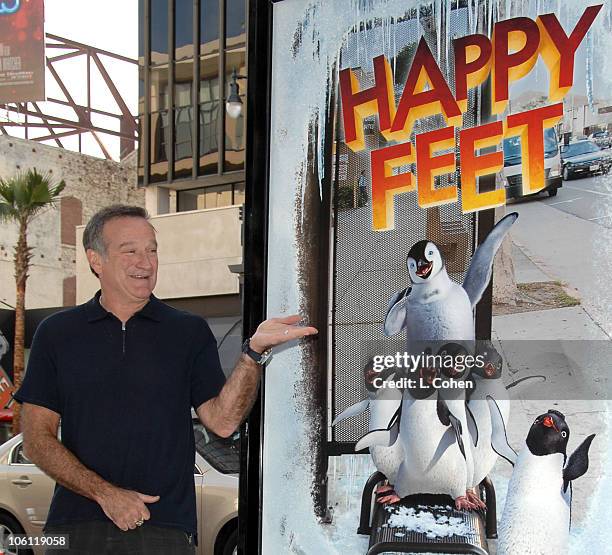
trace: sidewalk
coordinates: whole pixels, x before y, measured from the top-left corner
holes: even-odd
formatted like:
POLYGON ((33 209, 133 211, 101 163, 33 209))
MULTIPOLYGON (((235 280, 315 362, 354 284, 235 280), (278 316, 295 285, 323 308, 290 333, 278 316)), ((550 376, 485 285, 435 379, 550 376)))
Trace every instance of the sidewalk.
MULTIPOLYGON (((582 305, 570 307, 502 315, 493 317, 493 340, 503 340, 502 347, 506 364, 504 370, 511 379, 541 373, 553 378, 546 384, 536 385, 523 396, 544 397, 556 386, 564 383, 566 399, 534 400, 516 400, 512 404, 508 433, 509 442, 517 451, 523 448, 528 431, 535 417, 551 408, 559 410, 565 414, 570 430, 568 455, 591 433, 597 434, 590 451, 590 466, 586 475, 575 482, 572 509, 572 536, 577 535, 585 525, 590 503, 597 495, 598 479, 604 473, 605 455, 607 448, 607 402, 604 395, 601 400, 592 400, 586 395, 580 400, 567 400, 568 396, 580 399, 580 393, 567 392, 568 375, 574 374, 575 379, 581 382, 592 382, 607 377, 609 360, 602 357, 593 357, 593 347, 607 347, 610 338, 592 318, 582 305), (556 340, 549 345, 557 345, 561 356, 541 356, 534 360, 533 352, 545 341, 538 342, 533 340, 556 340), (552 383, 558 375, 560 379, 557 384, 552 383), (531 341, 529 346, 523 341, 531 341)), ((550 275, 550 270, 543 264, 539 264, 519 245, 515 244, 513 250, 516 283, 530 283, 556 280, 564 277, 550 275)), ((507 486, 512 470, 509 464, 501 460, 495 466, 493 477, 498 496, 498 521, 502 518, 507 486)))

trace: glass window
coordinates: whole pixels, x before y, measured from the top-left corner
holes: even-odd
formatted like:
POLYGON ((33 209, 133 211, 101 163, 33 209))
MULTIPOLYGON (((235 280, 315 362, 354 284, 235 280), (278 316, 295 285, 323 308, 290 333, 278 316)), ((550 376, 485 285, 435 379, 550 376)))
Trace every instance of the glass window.
POLYGON ((246 40, 246 4, 245 0, 225 0, 226 18, 226 27, 225 31, 226 35, 226 48, 230 48, 237 45, 245 44, 246 40))
POLYGON ((242 102, 242 112, 238 118, 233 118, 225 114, 225 150, 224 171, 235 171, 244 169, 245 159, 245 139, 246 95, 240 95, 242 102))
POLYGON ((193 109, 190 105, 189 107, 177 108, 175 111, 175 157, 174 178, 192 177, 192 135, 193 109))
POLYGON ((150 76, 151 112, 161 111, 169 108, 168 81, 168 65, 162 65, 151 69, 150 76))
POLYGON ((24 444, 20 443, 13 452, 11 463, 14 464, 23 464, 34 465, 25 455, 23 449, 23 445, 24 444))
POLYGON ((214 55, 200 58, 200 92, 199 97, 201 102, 209 101, 213 99, 219 99, 219 85, 218 81, 219 69, 218 67, 219 61, 218 55, 214 55))
POLYGON ((190 0, 179 0, 175 2, 175 59, 179 60, 193 57, 194 50, 193 47, 193 2, 190 0))
POLYGON ((201 40, 200 54, 208 54, 219 51, 219 0, 201 0, 200 5, 200 42, 201 40))
POLYGON ((138 151, 138 185, 143 185, 145 172, 144 162, 145 148, 147 148, 145 141, 146 140, 143 134, 144 118, 147 118, 149 116, 141 112, 138 122, 138 135, 140 139, 138 151))
POLYGON ((175 65, 175 91, 174 100, 175 106, 179 106, 179 107, 192 105, 192 99, 193 67, 193 60, 186 61, 178 62, 175 65))
POLYGON ((218 170, 218 124, 220 102, 216 99, 215 101, 207 102, 200 104, 199 116, 200 136, 199 154, 200 158, 199 165, 199 175, 217 174, 218 170))
MULTIPOLYGON (((242 76, 247 77, 246 55, 246 51, 245 47, 225 52, 226 89, 225 90, 225 95, 229 94, 229 85, 233 71, 242 76)), ((246 81, 241 78, 238 82, 241 94, 246 92, 246 81)))
POLYGON ((151 27, 150 31, 151 43, 151 62, 153 65, 167 63, 168 61, 168 0, 151 0, 150 9, 150 15, 151 27))
POLYGON ((168 181, 168 151, 170 143, 169 115, 168 111, 164 111, 151 114, 150 133, 151 131, 151 160, 150 183, 168 181))

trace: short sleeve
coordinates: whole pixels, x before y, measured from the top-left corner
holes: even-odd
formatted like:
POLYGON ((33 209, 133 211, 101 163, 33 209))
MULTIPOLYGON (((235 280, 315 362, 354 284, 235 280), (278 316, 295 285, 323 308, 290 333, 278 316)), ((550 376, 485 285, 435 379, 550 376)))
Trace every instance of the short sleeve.
POLYGON ((193 346, 195 354, 192 359, 191 374, 191 405, 196 409, 203 403, 219 394, 225 382, 225 376, 220 361, 216 341, 214 336, 207 323, 202 320, 202 325, 194 340, 196 344, 193 346))
POLYGON ((48 323, 43 320, 36 330, 33 340, 26 370, 21 387, 13 396, 18 402, 39 405, 61 414, 57 369, 53 355, 48 323))

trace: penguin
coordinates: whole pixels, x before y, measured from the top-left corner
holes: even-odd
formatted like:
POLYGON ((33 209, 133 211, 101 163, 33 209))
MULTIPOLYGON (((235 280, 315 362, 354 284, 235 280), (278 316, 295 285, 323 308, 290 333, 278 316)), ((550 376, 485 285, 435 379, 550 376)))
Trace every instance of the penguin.
POLYGON ((503 359, 490 341, 478 341, 476 347, 476 355, 481 357, 482 365, 474 365, 470 373, 473 387, 467 394, 467 408, 473 419, 475 427, 470 428, 474 458, 474 467, 473 486, 475 487, 482 482, 492 469, 498 459, 498 453, 492 448, 492 430, 491 414, 487 400, 487 396, 496 400, 500 416, 505 426, 510 414, 510 404, 508 392, 502 380, 503 359))
MULTIPOLYGON (((369 408, 369 432, 375 433, 379 430, 386 430, 389 424, 397 413, 401 403, 402 393, 399 388, 384 387, 385 384, 394 379, 396 369, 387 369, 380 372, 373 371, 373 363, 371 360, 364 369, 365 386, 368 398, 349 407, 334 419, 332 427, 348 418, 362 414, 369 408), (384 386, 374 387, 374 381, 377 377, 384 386)), ((392 491, 400 464, 404 457, 402 446, 400 442, 395 441, 391 446, 382 446, 374 445, 370 447, 370 453, 375 467, 387 478, 388 484, 377 487, 377 494, 385 494, 392 491)), ((388 501, 386 494, 376 498, 379 502, 384 503, 388 501)))
POLYGON ((567 555, 571 518, 571 482, 587 472, 589 463, 588 452, 595 434, 589 435, 568 459, 566 453, 570 430, 562 413, 552 409, 536 418, 529 431, 524 448, 520 451, 508 487, 506 502, 499 528, 498 555, 567 555))
MULTIPOLYGON (((500 220, 474 254, 463 285, 456 284, 448 275, 441 252, 434 242, 426 240, 419 241, 409 251, 406 263, 412 285, 392 296, 384 323, 384 334, 390 336, 406 330, 407 352, 412 354, 423 353, 431 344, 453 341, 473 352, 475 339, 473 310, 490 281, 494 257, 508 231, 519 215, 513 212, 500 220)), ((399 435, 406 457, 399 469, 395 492, 401 497, 413 493, 440 493, 452 495, 457 509, 473 509, 480 506, 473 491, 473 453, 471 448, 462 450, 450 447, 454 444, 465 446, 468 435, 468 418, 464 397, 442 399, 442 403, 412 398, 409 391, 405 391, 402 402, 399 435), (440 421, 440 413, 445 419, 456 424, 450 428, 440 421)))
MULTIPOLYGON (((468 428, 465 409, 465 394, 460 390, 447 390, 437 389, 429 384, 443 373, 447 379, 461 379, 467 371, 457 372, 453 369, 430 367, 424 361, 418 370, 417 387, 406 388, 402 397, 401 408, 393 417, 387 431, 388 443, 384 443, 384 429, 369 433, 357 443, 356 450, 373 445, 391 446, 395 442, 401 444, 404 457, 399 467, 393 491, 387 493, 385 502, 396 503, 403 497, 414 494, 426 493, 451 495, 455 500, 456 507, 460 509, 477 509, 485 505, 478 499, 470 499, 466 494, 466 482, 471 481, 472 467, 472 452, 463 437, 468 428)), ((448 343, 441 347, 435 357, 465 355, 468 351, 457 343, 448 343)), ((424 354, 431 355, 429 348, 424 354)))
POLYGON ((510 399, 515 398, 523 388, 533 383, 547 381, 544 375, 534 375, 521 378, 507 385, 503 383, 503 358, 490 340, 477 341, 476 350, 476 355, 481 357, 482 364, 474 365, 471 369, 470 378, 474 386, 468 390, 467 401, 467 409, 472 418, 467 420, 469 425, 472 420, 476 426, 468 428, 473 441, 474 459, 474 486, 480 484, 493 468, 499 456, 498 451, 507 452, 507 439, 505 431, 509 417, 511 404, 510 399), (491 413, 488 399, 495 402, 495 414, 491 413), (496 429, 498 433, 494 438, 494 418, 498 420, 496 429), (500 443, 504 444, 501 448, 500 443))

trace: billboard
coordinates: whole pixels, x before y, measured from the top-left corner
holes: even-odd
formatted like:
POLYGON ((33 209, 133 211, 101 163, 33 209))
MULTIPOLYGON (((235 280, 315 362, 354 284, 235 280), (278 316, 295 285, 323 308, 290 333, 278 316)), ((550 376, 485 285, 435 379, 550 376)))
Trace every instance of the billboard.
MULTIPOLYGON (((272 36, 267 50, 251 52, 260 64, 270 55, 270 68, 251 66, 250 75, 270 75, 269 86, 269 118, 256 120, 269 143, 268 192, 246 209, 254 215, 266 199, 266 313, 270 316, 300 311, 320 336, 278 351, 266 369, 257 434, 249 444, 247 476, 250 503, 262 503, 257 527, 250 512, 245 544, 261 553, 381 553, 385 552, 554 553, 605 552, 611 537, 598 516, 612 487, 609 476, 612 441, 608 430, 612 390, 606 377, 610 346, 612 289, 594 276, 610 270, 612 121, 603 117, 609 104, 612 7, 609 3, 485 0, 340 2, 281 0, 251 24, 252 37, 272 36), (544 459, 555 467, 553 481, 541 481, 544 459), (544 514, 555 532, 543 536, 537 514, 544 514)), ((259 161, 254 174, 266 176, 259 161)))
POLYGON ((44 35, 44 9, 43 0, 7 0, 0 3, 0 104, 45 100, 45 58, 44 35))

